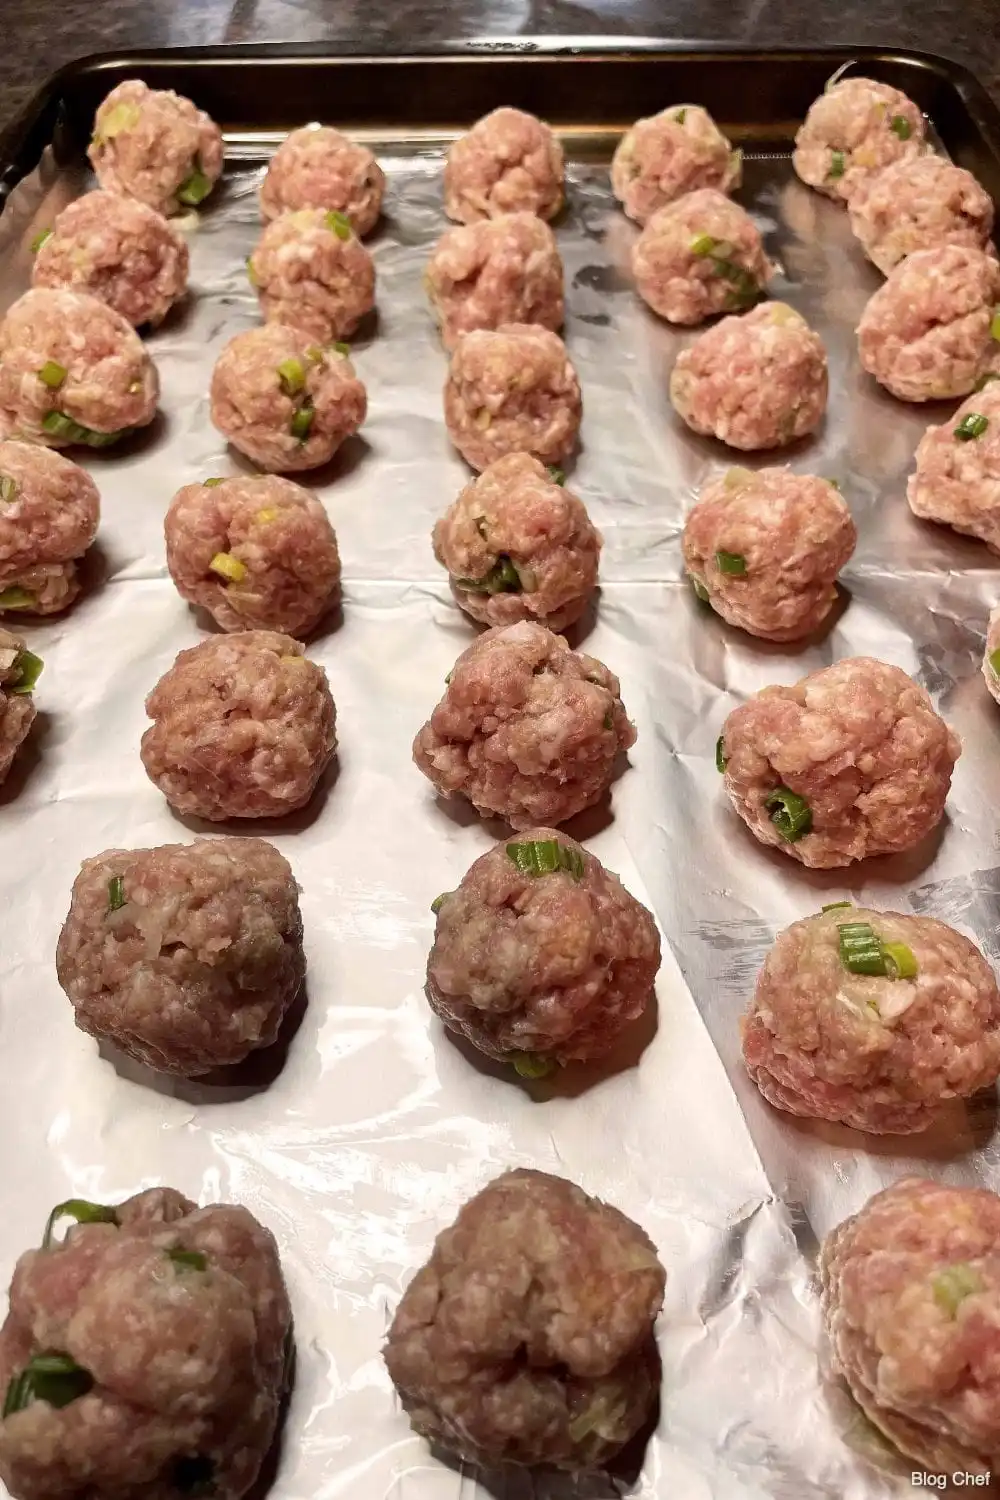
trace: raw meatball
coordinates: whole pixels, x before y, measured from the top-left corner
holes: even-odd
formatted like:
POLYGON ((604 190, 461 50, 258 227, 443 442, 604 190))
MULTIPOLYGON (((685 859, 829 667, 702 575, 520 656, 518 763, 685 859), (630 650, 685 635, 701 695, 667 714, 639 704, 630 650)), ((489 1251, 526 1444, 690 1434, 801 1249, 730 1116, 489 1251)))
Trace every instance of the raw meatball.
POLYGON ((549 126, 533 115, 504 106, 483 117, 449 148, 444 173, 445 211, 450 219, 465 223, 512 213, 527 212, 546 220, 554 218, 564 203, 564 153, 549 126))
POLYGON ((917 106, 903 93, 887 85, 866 78, 852 77, 832 85, 811 106, 797 136, 792 166, 804 182, 831 197, 849 201, 868 176, 900 160, 910 160, 926 150, 926 121, 917 106))
POLYGON ((397 1309, 384 1351, 387 1369, 415 1430, 469 1462, 485 1464, 550 1465, 572 1472, 606 1464, 652 1417, 658 1398, 658 1370, 652 1330, 663 1300, 666 1275, 648 1235, 621 1212, 590 1197, 567 1180, 529 1169, 505 1172, 464 1205, 454 1225, 437 1236, 429 1262, 413 1278, 397 1309))
POLYGON ((0 613, 10 610, 44 615, 65 609, 81 591, 76 562, 89 549, 98 529, 100 506, 98 489, 89 474, 62 455, 34 444, 0 441, 0 613))
POLYGON ((617 877, 573 840, 548 828, 535 828, 513 843, 500 844, 473 864, 457 889, 438 899, 435 941, 428 960, 426 992, 430 1004, 447 1028, 466 1037, 477 1049, 531 1077, 541 1076, 559 1065, 604 1056, 649 1003, 660 960, 660 940, 652 914, 624 889, 617 877))
POLYGON ((138 336, 125 318, 97 298, 63 289, 38 288, 25 293, 9 309, 0 326, 0 437, 19 437, 54 448, 78 445, 105 447, 154 420, 159 394, 158 372, 138 336))
POLYGON ((858 345, 862 367, 899 399, 914 402, 962 397, 970 393, 983 376, 1000 368, 1000 320, 996 316, 996 305, 1000 300, 1000 265, 985 252, 956 245, 945 245, 913 253, 898 265, 867 304, 858 326, 858 345))
POLYGON ((224 631, 264 629, 299 636, 312 632, 339 596, 340 560, 335 534, 322 504, 308 491, 293 482, 273 476, 234 478, 184 486, 174 497, 165 519, 167 565, 179 592, 190 603, 204 607, 224 631))
POLYGON ((186 98, 171 91, 151 90, 140 80, 128 80, 114 88, 98 109, 88 155, 101 187, 138 199, 166 216, 201 204, 222 174, 224 151, 222 133, 214 121, 186 98))
POLYGON ((386 179, 375 158, 367 148, 350 140, 331 126, 307 126, 291 132, 278 148, 271 160, 260 193, 261 213, 266 220, 272 220, 287 212, 308 209, 332 210, 346 215, 357 235, 364 236, 374 227, 380 215, 386 179))
POLYGON ((971 396, 946 423, 927 429, 917 449, 915 470, 908 480, 907 497, 912 512, 922 519, 938 522, 983 540, 992 552, 1000 553, 1000 385, 990 382, 979 392, 971 396))
POLYGON ((990 615, 982 669, 987 688, 993 698, 1000 704, 1000 605, 996 605, 990 615))
POLYGON ((216 362, 211 381, 211 418, 218 431, 260 468, 272 472, 293 472, 317 468, 328 462, 343 442, 359 429, 367 413, 367 393, 346 353, 334 346, 321 348, 302 333, 276 322, 238 334, 226 344, 216 362))
POLYGON ((463 794, 483 816, 501 815, 517 830, 540 824, 558 825, 600 800, 612 782, 617 754, 635 743, 636 732, 621 702, 619 680, 597 659, 570 650, 565 640, 537 623, 523 622, 485 632, 457 658, 443 697, 413 743, 414 761, 441 795, 463 794))
POLYGON ((442 342, 450 351, 462 334, 477 329, 494 329, 507 324, 532 324, 558 331, 564 322, 563 266, 554 235, 547 224, 530 212, 503 215, 447 230, 438 242, 425 273, 425 287, 441 327, 442 342))
POLYGON ((177 812, 216 821, 246 817, 281 816, 306 805, 336 748, 335 711, 324 670, 305 658, 302 644, 283 634, 257 630, 209 639, 181 653, 146 700, 146 713, 154 722, 142 737, 141 758, 148 774, 177 812))
POLYGON ((188 290, 189 254, 186 242, 163 216, 136 199, 101 190, 82 195, 60 213, 36 253, 32 273, 33 287, 61 287, 97 297, 134 326, 157 325, 188 290))
POLYGON ((78 1027, 160 1071, 191 1077, 240 1062, 254 1050, 272 1045, 306 973, 297 887, 286 859, 271 845, 259 839, 224 838, 135 850, 112 849, 85 861, 73 887, 70 910, 59 936, 56 960, 59 982, 73 1005, 78 1027))
POLYGON ((674 324, 695 325, 718 313, 745 309, 757 301, 774 270, 765 254, 759 232, 747 212, 716 189, 707 188, 690 193, 652 214, 632 250, 632 266, 638 293, 655 312, 674 324))
POLYGON ((862 180, 849 203, 850 226, 870 259, 886 275, 910 253, 949 244, 980 250, 989 246, 994 214, 992 201, 971 173, 932 153, 905 158, 862 180))
POLYGON ((637 121, 618 143, 611 164, 611 185, 627 216, 643 225, 655 211, 689 193, 710 187, 726 194, 740 185, 742 171, 742 156, 717 127, 711 116, 697 104, 672 107, 637 121))
POLYGON ((274 1238, 245 1208, 220 1204, 200 1208, 173 1189, 156 1188, 113 1207, 73 1199, 53 1212, 41 1249, 23 1253, 14 1269, 8 1316, 0 1334, 0 1388, 8 1393, 0 1428, 0 1475, 14 1500, 109 1496, 162 1500, 209 1493, 217 1500, 239 1500, 255 1482, 276 1434, 291 1363, 292 1316, 274 1238), (80 1220, 60 1244, 51 1237, 53 1223, 64 1216, 80 1220))
POLYGON ((811 868, 837 868, 870 855, 899 852, 917 845, 941 820, 955 762, 961 752, 961 741, 934 710, 927 693, 899 668, 867 657, 848 658, 808 675, 791 687, 770 686, 728 715, 718 747, 719 764, 724 765, 726 789, 737 812, 760 842, 778 848, 811 868))
POLYGON ((837 1227, 826 1239, 820 1257, 823 1315, 833 1365, 870 1421, 905 1453, 934 1474, 996 1474, 1000 1455, 1000 1379, 997 1374, 996 1331, 1000 1318, 1000 1197, 983 1189, 948 1186, 909 1176, 871 1198, 860 1212, 837 1227))
POLYGON ((435 525, 433 535, 435 557, 449 572, 452 591, 459 605, 477 621, 497 627, 526 619, 540 620, 554 630, 563 629, 582 615, 596 586, 601 542, 581 500, 564 488, 557 470, 553 475, 538 460, 525 453, 514 453, 496 460, 465 487, 447 513, 435 525))
POLYGON ((964 1098, 993 1085, 1000 1071, 1000 994, 992 969, 972 942, 937 920, 840 904, 794 924, 781 933, 765 960, 742 1029, 744 1063, 753 1080, 769 1103, 794 1115, 840 1122, 859 1130, 877 1133, 908 1133, 930 1127, 943 1101, 964 1098))
POLYGON ((0 627, 0 786, 5 781, 18 750, 27 737, 37 715, 37 711, 31 693, 42 666, 40 659, 27 650, 21 638, 0 627))
POLYGON ((352 231, 348 218, 340 212, 317 209, 305 209, 285 214, 268 225, 248 261, 248 274, 258 294, 265 321, 280 323, 324 344, 348 338, 375 304, 375 269, 371 256, 352 231))
POLYGON ((582 398, 578 377, 559 336, 538 325, 506 324, 495 330, 475 330, 458 338, 444 391, 445 417, 450 438, 472 468, 481 471, 498 458, 516 452, 527 452, 549 465, 565 459, 574 449, 582 414, 582 398))
POLYGON ((729 446, 748 451, 785 446, 816 430, 824 417, 828 393, 827 357, 821 340, 798 313, 785 304, 778 302, 760 306, 745 315, 727 317, 698 336, 677 358, 670 381, 670 398, 683 421, 697 433, 714 436, 729 446))
POLYGON ((815 476, 794 474, 788 468, 776 467, 754 471, 736 468, 705 486, 686 521, 683 536, 684 565, 697 591, 727 622, 763 639, 792 642, 813 633, 825 620, 838 599, 834 580, 853 553, 858 535, 849 510, 832 482, 815 476))

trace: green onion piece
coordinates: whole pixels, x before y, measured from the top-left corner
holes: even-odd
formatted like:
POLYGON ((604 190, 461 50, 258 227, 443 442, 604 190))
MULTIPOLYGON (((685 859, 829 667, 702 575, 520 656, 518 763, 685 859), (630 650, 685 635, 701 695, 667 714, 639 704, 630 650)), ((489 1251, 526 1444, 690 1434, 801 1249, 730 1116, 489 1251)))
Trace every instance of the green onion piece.
POLYGON ((848 908, 852 907, 853 903, 846 900, 824 904, 821 909, 823 913, 833 910, 843 908, 848 908))
POLYGON ((42 1401, 57 1409, 61 1409, 86 1394, 94 1385, 93 1376, 68 1355, 54 1352, 47 1352, 32 1357, 25 1369, 10 1381, 2 1408, 4 1419, 25 1409, 35 1401, 42 1401))
POLYGON ((725 746, 724 735, 720 734, 716 742, 715 761, 717 770, 720 774, 724 774, 728 763, 728 758, 725 753, 725 746))
POLYGON ((994 675, 1000 678, 1000 648, 996 649, 989 654, 989 663, 994 675))
POLYGON ((831 163, 827 175, 828 179, 836 180, 840 178, 844 175, 846 164, 845 152, 836 150, 831 153, 831 163))
POLYGON ((211 477, 202 481, 203 487, 215 487, 225 482, 225 477, 211 477))
POLYGON ((710 595, 708 590, 703 581, 690 573, 689 580, 696 596, 701 603, 708 603, 710 600, 710 595))
POLYGON ((984 415, 977 413, 968 413, 954 430, 954 436, 959 440, 964 442, 978 439, 986 432, 989 426, 989 419, 984 415))
POLYGON ((201 169, 199 160, 197 156, 193 160, 191 173, 178 189, 176 195, 179 202, 190 207, 197 207, 210 193, 213 185, 212 181, 201 169))
POLYGON ((468 592, 492 595, 499 593, 518 593, 524 591, 522 579, 515 565, 507 555, 500 553, 496 563, 483 578, 477 580, 460 578, 455 580, 456 587, 463 589, 468 592))
POLYGON ((995 341, 1000 342, 1000 309, 994 311, 993 317, 991 321, 990 330, 991 338, 995 341))
POLYGON ((215 1465, 212 1459, 204 1455, 185 1455, 175 1460, 170 1472, 170 1481, 173 1488, 183 1495, 194 1497, 211 1495, 215 1487, 215 1465))
POLYGON ((772 791, 765 800, 764 805, 771 810, 770 819, 783 839, 789 842, 796 842, 810 831, 812 824, 812 814, 808 802, 798 794, 786 787, 780 786, 772 791))
POLYGON ((103 143, 113 138, 123 131, 133 129, 139 122, 141 115, 139 105, 129 102, 121 102, 112 107, 103 118, 98 114, 99 129, 94 138, 103 143))
POLYGON ((959 1306, 967 1297, 983 1290, 983 1281, 975 1269, 967 1263, 958 1263, 935 1275, 932 1281, 932 1291, 935 1302, 953 1318, 956 1314, 959 1306))
POLYGON ((0 503, 9 504, 16 500, 19 493, 19 484, 11 475, 0 474, 0 503))
POLYGON ((676 111, 673 117, 676 123, 683 125, 686 118, 687 112, 686 107, 682 107, 676 111))
POLYGON ((332 346, 335 352, 345 358, 350 356, 351 350, 349 343, 341 341, 336 341, 332 346))
POLYGON ((980 392, 993 381, 1000 380, 1000 375, 996 372, 986 372, 977 380, 973 390, 977 393, 980 392))
POLYGON ((52 228, 46 228, 37 234, 30 243, 30 252, 35 255, 48 239, 52 236, 53 232, 52 228))
POLYGON ((283 392, 289 396, 294 396, 304 389, 306 381, 306 372, 300 360, 296 358, 289 358, 280 362, 276 369, 283 392))
POLYGON ((14 676, 6 685, 6 690, 9 694, 20 695, 30 694, 34 689, 43 669, 44 664, 41 658, 27 649, 22 649, 14 660, 13 667, 14 676))
POLYGON ((912 951, 906 944, 895 942, 883 942, 882 946, 886 967, 887 977, 894 980, 914 978, 918 972, 918 964, 912 951))
POLYGON ((35 607, 36 601, 35 594, 16 585, 0 590, 0 610, 12 610, 31 609, 35 607))
POLYGON ((115 875, 108 882, 108 909, 112 912, 119 910, 126 904, 124 877, 120 875, 115 875))
POLYGON ((890 127, 900 140, 903 141, 910 139, 912 132, 912 127, 909 121, 903 115, 896 115, 890 118, 890 127))
POLYGON ((250 283, 255 289, 259 289, 261 283, 255 269, 252 254, 246 258, 245 264, 247 276, 250 283))
POLYGON ((885 957, 880 939, 869 923, 851 923, 838 926, 840 962, 851 973, 862 975, 885 977, 887 972, 885 957))
POLYGON ((431 904, 431 912, 437 915, 447 898, 452 892, 445 892, 438 895, 431 904))
POLYGON ((842 487, 839 481, 833 478, 828 478, 827 481, 839 494, 842 491, 842 487))
POLYGON ((720 550, 715 553, 716 566, 721 573, 731 576, 745 576, 747 572, 746 560, 744 555, 720 550))
POLYGON ((49 388, 54 390, 59 388, 66 380, 68 372, 64 366, 53 360, 47 360, 38 372, 39 379, 49 388))
POLYGON ((453 671, 449 671, 446 675, 444 679, 446 686, 450 684, 453 675, 453 671))
POLYGON ((715 238, 706 233, 700 233, 692 239, 689 247, 692 254, 703 257, 711 255, 716 248, 717 242, 715 238))
POLYGON ((554 1061, 536 1054, 520 1052, 510 1053, 510 1059, 517 1074, 525 1079, 541 1079, 551 1074, 557 1066, 554 1061))
POLYGON ((291 434, 301 443, 305 443, 308 438, 315 414, 311 403, 306 403, 297 409, 293 415, 290 426, 291 434))
POLYGON ((345 241, 351 237, 352 227, 349 217, 341 212, 332 210, 326 213, 325 220, 326 225, 340 240, 345 241))
POLYGON ((209 563, 209 569, 226 580, 238 583, 244 581, 247 575, 247 567, 242 561, 228 553, 216 553, 209 563))
POLYGON ((204 1272, 207 1268, 207 1258, 202 1252, 185 1250, 180 1248, 172 1248, 167 1252, 170 1259, 173 1263, 182 1269, 191 1269, 204 1272))
POLYGON ((566 477, 565 472, 556 466, 551 465, 547 466, 549 476, 552 482, 560 486, 565 485, 566 477))
POLYGON ((50 1248, 54 1229, 59 1219, 70 1216, 79 1224, 110 1223, 117 1226, 119 1222, 117 1210, 113 1207, 79 1199, 70 1199, 56 1206, 49 1216, 43 1236, 42 1250, 50 1248))
POLYGON ((48 435, 58 437, 70 443, 78 443, 97 448, 112 445, 130 432, 131 428, 124 428, 110 433, 98 432, 74 421, 64 413, 54 410, 47 413, 41 423, 42 430, 48 435))
POLYGON ((576 848, 562 844, 556 840, 545 840, 506 844, 506 854, 520 872, 534 878, 562 870, 572 875, 574 879, 581 879, 584 872, 584 861, 581 852, 576 848))

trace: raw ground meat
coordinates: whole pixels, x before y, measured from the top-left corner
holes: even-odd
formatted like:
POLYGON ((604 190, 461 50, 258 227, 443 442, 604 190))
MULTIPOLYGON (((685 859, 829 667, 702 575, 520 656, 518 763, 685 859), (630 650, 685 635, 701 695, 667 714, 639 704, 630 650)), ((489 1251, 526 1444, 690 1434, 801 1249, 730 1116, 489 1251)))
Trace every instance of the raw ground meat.
POLYGON ((0 627, 0 786, 5 781, 18 750, 27 737, 37 715, 37 710, 30 692, 24 690, 23 677, 25 643, 21 638, 0 627))
POLYGON ((928 428, 916 451, 915 468, 908 481, 907 498, 912 512, 921 519, 937 522, 981 539, 994 553, 1000 553, 1000 383, 991 382, 974 394, 942 425, 928 428), (975 418, 982 418, 986 424, 983 430, 975 418), (964 436, 978 431, 978 436, 964 436))
POLYGON ((456 140, 449 149, 444 172, 445 211, 450 219, 465 223, 509 213, 528 212, 548 221, 560 211, 564 200, 564 157, 562 148, 546 123, 518 109, 503 107, 481 118, 467 133, 456 140))
POLYGON ((989 245, 994 216, 993 202, 971 173, 934 153, 905 158, 863 179, 848 204, 851 229, 874 264, 887 276, 909 253, 951 244, 984 251, 989 245))
POLYGON ((81 591, 75 562, 87 551, 96 536, 100 512, 99 492, 89 473, 51 449, 15 441, 0 442, 0 615, 10 608, 20 613, 45 614, 65 609, 81 591))
POLYGON ((166 216, 185 211, 203 201, 222 174, 224 158, 223 135, 213 120, 186 98, 168 90, 151 90, 140 80, 126 80, 110 92, 97 111, 88 156, 102 188, 135 198, 166 216))
POLYGON ((834 84, 812 104, 797 135, 793 161, 795 171, 804 182, 831 197, 849 201, 871 174, 901 160, 911 160, 926 151, 926 121, 917 106, 904 94, 890 86, 862 77, 852 77, 834 84))
POLYGON ((562 327, 564 315, 563 268, 554 233, 541 219, 528 212, 519 212, 458 226, 445 232, 437 244, 425 271, 425 285, 447 349, 452 349, 461 335, 476 329, 492 329, 511 324, 533 324, 557 331, 562 327))
POLYGON ((757 302, 774 270, 765 253, 759 232, 747 212, 717 189, 705 188, 688 194, 656 211, 648 220, 632 250, 632 267, 638 293, 654 312, 676 325, 695 325, 718 313, 744 310, 757 302))
POLYGON ((264 321, 280 323, 322 343, 348 339, 375 304, 375 269, 373 259, 352 230, 345 214, 319 209, 304 209, 285 214, 268 224, 248 261, 248 275, 258 294, 264 321))
POLYGON ((446 427, 453 443, 472 468, 481 471, 498 458, 516 452, 527 452, 546 464, 556 464, 568 457, 574 449, 582 415, 582 398, 578 378, 561 339, 554 332, 536 325, 506 324, 493 331, 479 330, 463 335, 455 345, 444 393, 446 427))
POLYGON ((384 173, 369 150, 328 126, 307 126, 291 132, 278 148, 271 160, 260 193, 261 213, 267 221, 287 212, 308 209, 332 210, 345 214, 359 237, 368 234, 379 219, 385 187, 384 173))
POLYGON ((622 137, 614 153, 610 169, 612 188, 627 215, 642 225, 661 207, 699 189, 711 188, 727 194, 739 186, 742 173, 742 154, 731 146, 706 110, 696 105, 672 106, 652 116, 641 119, 622 137))

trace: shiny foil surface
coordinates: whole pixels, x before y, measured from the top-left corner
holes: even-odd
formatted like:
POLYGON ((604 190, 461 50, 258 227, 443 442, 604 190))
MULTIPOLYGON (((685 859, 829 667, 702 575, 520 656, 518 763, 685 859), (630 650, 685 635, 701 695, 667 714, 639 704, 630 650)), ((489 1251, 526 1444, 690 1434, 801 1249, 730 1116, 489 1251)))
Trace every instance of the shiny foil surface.
MULTIPOLYGON (((80 454, 102 490, 102 524, 85 595, 67 617, 23 627, 46 666, 36 693, 40 719, 0 795, 1 1280, 40 1234, 51 1205, 74 1195, 111 1202, 163 1182, 201 1200, 242 1201, 277 1235, 296 1314, 298 1368, 273 1494, 283 1500, 433 1500, 613 1496, 629 1479, 482 1475, 432 1453, 409 1429, 382 1366, 380 1347, 402 1290, 463 1201, 508 1166, 530 1166, 565 1175, 627 1212, 652 1235, 669 1276, 659 1335, 664 1371, 661 1418, 631 1492, 640 1500, 873 1500, 912 1493, 909 1463, 894 1458, 821 1366, 814 1261, 818 1239, 877 1189, 908 1172, 996 1186, 995 1101, 959 1109, 928 1137, 876 1139, 775 1114, 740 1068, 738 1023, 766 950, 780 928, 839 896, 944 918, 998 957, 998 715, 978 673, 988 611, 998 590, 996 560, 981 546, 913 519, 904 484, 921 431, 952 409, 907 408, 881 393, 858 367, 853 329, 880 277, 853 243, 844 211, 798 184, 784 155, 748 160, 742 193, 781 269, 770 293, 795 305, 825 338, 832 397, 823 432, 776 461, 838 479, 861 531, 840 614, 822 642, 798 651, 744 637, 698 603, 681 576, 680 534, 686 510, 706 478, 746 459, 687 432, 671 412, 666 378, 686 334, 661 325, 633 294, 628 255, 637 232, 615 208, 606 171, 614 141, 569 139, 569 207, 556 226, 567 275, 567 342, 585 391, 581 450, 567 478, 605 537, 597 611, 569 635, 616 672, 639 738, 608 802, 566 825, 656 913, 666 942, 654 1014, 608 1062, 530 1084, 456 1046, 430 1012, 422 988, 434 921, 429 907, 504 830, 461 803, 445 806, 410 762, 411 742, 476 628, 456 607, 430 548, 431 525, 469 476, 444 434, 441 393, 446 367, 420 283, 425 260, 442 229, 442 141, 372 143, 389 178, 384 221, 374 237, 379 315, 353 349, 371 403, 367 423, 327 470, 303 477, 327 506, 344 559, 343 617, 309 649, 327 671, 338 709, 339 759, 305 814, 230 830, 273 838, 300 880, 309 970, 307 1003, 295 1034, 221 1084, 168 1081, 112 1056, 78 1031, 55 976, 55 943, 80 861, 110 845, 154 845, 227 830, 178 820, 145 775, 138 754, 144 698, 179 650, 202 640, 204 624, 179 598, 164 568, 163 513, 179 485, 244 468, 209 423, 207 389, 222 344, 259 318, 243 264, 260 230, 256 195, 271 142, 234 139, 224 188, 183 224, 192 250, 192 296, 148 342, 162 376, 162 416, 123 450, 80 454), (899 665, 923 683, 964 742, 941 835, 910 856, 816 873, 756 844, 726 802, 713 755, 725 713, 758 688, 863 652, 899 665)), ((0 222, 2 307, 28 287, 31 240, 88 181, 46 160, 13 194, 0 222)))

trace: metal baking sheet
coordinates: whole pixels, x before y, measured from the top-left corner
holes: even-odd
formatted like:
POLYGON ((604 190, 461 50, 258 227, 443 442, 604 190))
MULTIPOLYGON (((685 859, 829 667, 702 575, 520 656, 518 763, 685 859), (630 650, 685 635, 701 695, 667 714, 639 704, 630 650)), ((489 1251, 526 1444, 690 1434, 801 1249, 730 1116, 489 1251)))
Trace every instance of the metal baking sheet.
MULTIPOLYGON (((695 491, 731 459, 680 427, 667 402, 667 372, 685 340, 647 313, 630 286, 627 255, 636 231, 615 210, 606 173, 617 130, 598 128, 592 111, 567 137, 570 205, 557 227, 568 283, 567 341, 584 389, 583 445, 569 478, 606 538, 596 622, 578 639, 617 672, 639 738, 610 803, 568 825, 656 913, 666 939, 654 1021, 608 1064, 529 1086, 473 1061, 446 1037, 421 995, 434 895, 454 884, 503 827, 438 803, 410 760, 410 742, 475 628, 453 605, 429 546, 430 526, 468 477, 444 436, 440 394, 446 368, 421 291, 422 264, 443 227, 440 165, 448 131, 367 130, 389 178, 385 223, 374 239, 380 317, 374 335, 354 347, 371 414, 331 469, 306 478, 329 509, 345 563, 343 622, 310 649, 327 670, 338 708, 339 763, 306 814, 260 828, 289 858, 303 889, 309 1004, 288 1046, 221 1086, 170 1083, 109 1057, 76 1030, 54 974, 54 946, 79 861, 111 844, 153 845, 219 829, 177 819, 141 770, 142 699, 177 652, 202 636, 164 571, 162 514, 179 484, 239 469, 208 421, 208 374, 223 342, 258 319, 243 267, 260 227, 256 200, 278 104, 229 134, 230 163, 219 199, 185 224, 192 251, 192 298, 149 342, 164 382, 161 419, 126 451, 83 456, 102 490, 102 525, 88 593, 65 619, 26 627, 45 663, 37 728, 0 796, 0 962, 1 1282, 56 1202, 73 1195, 112 1200, 164 1181, 202 1200, 241 1200, 277 1233, 297 1318, 298 1373, 273 1494, 283 1498, 610 1497, 614 1482, 484 1476, 438 1460, 409 1430, 382 1367, 379 1347, 402 1289, 463 1201, 503 1168, 525 1164, 565 1174, 633 1215, 655 1239, 670 1278, 659 1334, 664 1370, 662 1417, 632 1492, 641 1500, 873 1500, 915 1493, 909 1475, 820 1371, 813 1261, 817 1239, 879 1187, 908 1171, 997 1186, 994 1100, 958 1112, 930 1137, 882 1142, 777 1115, 761 1102, 739 1067, 737 1023, 765 950, 779 928, 841 894, 948 919, 1000 959, 997 713, 978 676, 987 613, 999 590, 995 562, 981 547, 913 520, 902 492, 922 427, 945 413, 905 408, 880 395, 858 369, 852 330, 879 278, 852 243, 844 213, 795 182, 779 116, 746 120, 738 133, 751 144, 742 194, 782 271, 771 292, 798 307, 825 337, 833 397, 824 431, 789 455, 793 466, 839 479, 860 528, 860 546, 844 577, 851 602, 823 644, 798 653, 745 638, 699 607, 681 578, 679 532, 695 491), (873 653, 915 674, 965 740, 941 837, 912 856, 821 874, 757 846, 727 806, 713 760, 722 717, 750 692, 855 653, 873 653)), ((89 180, 61 140, 13 190, 0 222, 0 311, 28 286, 30 240, 89 180)), ((969 152, 986 148, 955 104, 942 121, 969 152)), ((675 55, 664 103, 705 93, 678 87, 675 55)), ((84 75, 91 94, 118 81, 100 68, 84 75)), ((44 106, 79 121, 79 96, 44 106)))

